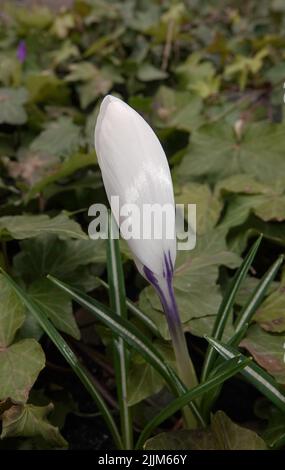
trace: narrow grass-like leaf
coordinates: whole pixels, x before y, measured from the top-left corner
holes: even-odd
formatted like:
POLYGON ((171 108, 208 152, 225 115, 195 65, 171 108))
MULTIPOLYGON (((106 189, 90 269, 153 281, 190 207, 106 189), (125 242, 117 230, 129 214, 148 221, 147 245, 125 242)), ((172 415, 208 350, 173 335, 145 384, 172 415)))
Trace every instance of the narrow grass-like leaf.
POLYGON ((285 445, 285 435, 284 424, 280 424, 279 426, 264 432, 262 436, 265 441, 270 448, 275 450, 279 449, 285 445))
POLYGON ((115 423, 109 409, 100 393, 97 390, 88 371, 84 368, 68 344, 42 311, 37 303, 27 294, 15 282, 7 273, 0 269, 0 270, 23 303, 40 324, 42 328, 66 360, 96 403, 110 431, 116 445, 119 449, 123 449, 122 441, 115 423))
MULTIPOLYGON (((223 384, 221 384, 215 388, 211 389, 208 393, 204 394, 202 399, 201 406, 201 411, 204 417, 204 418, 208 420, 212 407, 219 395, 223 384)), ((218 373, 220 367, 222 367, 223 363, 223 358, 219 355, 217 359, 216 359, 214 367, 211 370, 208 376, 208 378, 210 378, 214 376, 214 375, 218 373)), ((241 340, 247 330, 248 326, 246 323, 240 331, 238 336, 241 340)))
MULTIPOLYGON (((160 334, 158 329, 155 323, 141 310, 130 300, 126 297, 126 303, 128 310, 146 326, 155 336, 160 337, 160 334)), ((109 290, 109 286, 105 281, 100 278, 97 278, 98 282, 107 290, 109 290)))
MULTIPOLYGON (((126 297, 123 271, 119 246, 119 239, 114 237, 114 226, 115 222, 110 212, 108 220, 109 233, 107 247, 107 269, 108 275, 110 304, 112 311, 121 317, 127 319, 126 297)), ((114 337, 114 364, 121 423, 121 428, 125 450, 131 450, 133 446, 133 435, 131 413, 130 407, 128 406, 127 393, 128 359, 128 355, 127 346, 123 338, 116 335, 114 337)))
MULTIPOLYGON (((122 337, 126 342, 143 356, 149 364, 150 364, 159 372, 166 382, 169 387, 176 396, 179 396, 187 391, 186 387, 179 378, 172 368, 168 365, 160 354, 153 346, 152 342, 137 328, 130 322, 123 318, 113 314, 109 308, 75 288, 73 288, 51 276, 47 276, 50 280, 67 293, 77 302, 82 306, 88 310, 100 320, 106 326, 110 328, 112 332, 122 337)), ((205 426, 205 422, 202 417, 197 407, 194 403, 190 403, 193 412, 202 426, 205 426)))
MULTIPOLYGON (((253 386, 257 389, 281 410, 285 413, 285 396, 280 390, 276 381, 266 372, 259 366, 256 363, 252 362, 249 366, 245 367, 241 372, 253 386)), ((207 340, 215 349, 220 355, 226 359, 231 359, 241 355, 240 352, 231 346, 226 345, 221 342, 209 337, 205 337, 207 340)), ((242 355, 243 359, 247 356, 242 355)))
POLYGON ((263 300, 268 288, 274 279, 284 260, 284 256, 282 254, 274 263, 265 274, 257 286, 249 300, 241 312, 235 324, 235 332, 234 336, 230 339, 228 344, 235 346, 240 340, 239 333, 246 323, 249 323, 257 309, 263 300))
MULTIPOLYGON (((274 279, 279 269, 283 262, 284 258, 282 254, 272 265, 262 278, 240 314, 235 325, 235 332, 226 344, 229 346, 237 347, 242 339, 245 335, 250 321, 263 300, 268 288, 274 279)), ((212 390, 210 394, 204 395, 202 404, 203 414, 205 416, 207 415, 218 395, 221 387, 218 387, 217 390, 212 390)), ((219 364, 220 358, 218 358, 214 364, 219 364)))
POLYGON ((186 405, 191 401, 196 400, 204 394, 208 392, 239 372, 251 362, 251 358, 246 358, 236 357, 223 364, 219 371, 215 376, 202 383, 178 398, 174 400, 168 405, 146 425, 141 434, 136 445, 136 449, 141 448, 154 429, 156 429, 160 424, 186 405))
MULTIPOLYGON (((212 337, 216 339, 221 339, 229 316, 232 310, 237 292, 242 282, 245 278, 249 270, 254 259, 262 239, 262 234, 255 242, 235 275, 221 304, 218 312, 216 318, 212 334, 212 337)), ((204 381, 207 377, 214 363, 216 356, 215 349, 209 344, 203 366, 201 380, 204 381)))

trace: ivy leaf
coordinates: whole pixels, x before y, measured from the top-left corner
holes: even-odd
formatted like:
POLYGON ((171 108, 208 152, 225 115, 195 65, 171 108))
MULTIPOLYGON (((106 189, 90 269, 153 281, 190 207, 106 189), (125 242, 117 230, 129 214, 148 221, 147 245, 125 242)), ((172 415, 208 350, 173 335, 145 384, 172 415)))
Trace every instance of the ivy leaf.
MULTIPOLYGON (((79 288, 87 282, 90 275, 82 270, 85 266, 105 263, 105 246, 103 240, 60 240, 57 236, 49 234, 43 234, 32 240, 26 240, 21 243, 21 252, 14 257, 14 268, 19 275, 29 284, 41 278, 45 278, 49 274, 59 278, 79 288)), ((94 276, 92 276, 93 283, 95 284, 94 276)))
POLYGON ((139 66, 137 74, 137 78, 142 81, 146 82, 150 81, 161 80, 167 78, 168 74, 164 71, 155 67, 152 65, 148 63, 144 63, 139 66))
POLYGON ((5 123, 15 125, 20 125, 24 124, 27 120, 27 115, 24 106, 28 99, 28 91, 24 88, 12 89, 14 88, 0 88, 0 124, 5 123))
POLYGON ((284 235, 285 223, 266 223, 252 214, 248 218, 245 223, 231 230, 231 231, 228 237, 228 244, 231 249, 235 252, 242 253, 246 247, 248 240, 252 237, 258 236, 262 233, 265 238, 281 246, 285 244, 285 239, 284 235))
POLYGON ((85 61, 81 61, 80 63, 76 63, 72 64, 69 65, 69 69, 70 73, 65 77, 66 82, 88 81, 92 80, 98 72, 98 71, 97 67, 93 64, 89 62, 85 61))
POLYGON ((26 339, 12 344, 16 333, 23 323, 25 318, 23 306, 17 297, 13 293, 2 275, 0 275, 0 293, 1 297, 0 320, 0 401, 9 398, 16 402, 23 403, 27 400, 29 392, 35 381, 39 373, 45 365, 45 357, 41 347, 34 339, 26 339))
POLYGON ((212 63, 208 61, 201 61, 201 57, 199 53, 194 53, 188 57, 187 60, 176 68, 176 72, 179 78, 180 82, 184 89, 194 91, 198 94, 203 98, 206 98, 211 95, 215 94, 219 91, 220 83, 220 78, 215 75, 215 70, 212 63))
MULTIPOLYGON (((139 356, 135 355, 132 360, 128 377, 128 390, 127 394, 129 407, 160 391, 164 387, 165 383, 161 376, 156 372, 150 364, 146 362, 139 356)), ((164 357, 165 361, 175 369, 175 359, 172 346, 162 341, 156 341, 155 344, 156 347, 164 357)))
POLYGON ((17 331, 21 326, 25 319, 25 309, 22 303, 18 298, 18 297, 7 283, 4 277, 0 273, 0 293, 1 297, 0 316, 0 351, 5 348, 11 344, 17 331))
POLYGON ((69 91, 64 81, 57 77, 53 72, 49 71, 44 71, 37 73, 29 73, 25 80, 25 85, 29 92, 30 102, 35 104, 42 103, 49 103, 67 104, 69 96, 69 91))
POLYGON ((64 160, 63 162, 57 162, 53 165, 50 164, 48 174, 39 179, 31 188, 26 196, 28 201, 36 195, 44 190, 45 188, 53 183, 58 181, 71 175, 80 169, 95 165, 96 163, 96 157, 95 152, 86 154, 77 153, 64 160))
POLYGON ((47 421, 46 417, 54 408, 52 403, 45 406, 35 406, 31 404, 17 405, 12 406, 9 410, 5 411, 2 417, 2 431, 1 438, 14 437, 33 437, 40 436, 53 447, 67 447, 68 444, 61 434, 58 428, 52 425, 47 421))
POLYGON ((204 184, 204 185, 196 183, 190 183, 186 186, 182 186, 175 199, 177 204, 196 204, 196 222, 197 226, 196 228, 197 234, 202 235, 214 228, 218 221, 222 210, 222 203, 211 191, 208 185, 204 184))
POLYGON ((37 6, 37 8, 31 8, 23 7, 19 8, 14 4, 9 10, 12 15, 19 25, 24 28, 28 31, 32 29, 42 30, 46 28, 51 24, 53 17, 51 11, 48 7, 44 6, 37 6))
POLYGON ((255 414, 263 420, 267 420, 267 425, 265 430, 263 431, 262 436, 265 441, 270 448, 277 449, 284 445, 285 437, 285 417, 284 413, 281 413, 279 409, 265 399, 261 399, 256 403, 255 408, 255 414))
POLYGON ((55 217, 51 218, 47 215, 28 215, 6 216, 0 218, 0 237, 8 238, 12 238, 20 240, 27 238, 32 238, 44 233, 55 234, 64 238, 70 238, 87 239, 87 235, 82 230, 80 226, 74 221, 70 219, 63 212, 55 217))
POLYGON ((222 411, 218 411, 212 418, 210 428, 206 429, 178 431, 162 433, 148 440, 145 445, 145 450, 235 450, 266 450, 266 445, 262 438, 258 436, 255 432, 236 424, 222 411))
POLYGON ((274 290, 270 294, 259 307, 254 317, 254 319, 264 330, 275 333, 280 333, 285 331, 285 279, 283 274, 282 280, 278 287, 274 290))
POLYGON ((254 208, 254 213, 264 221, 268 221, 272 220, 278 222, 285 220, 285 195, 281 196, 277 195, 269 195, 263 203, 254 208))
POLYGON ((43 368, 45 364, 45 357, 42 349, 39 343, 33 339, 24 339, 4 348, 0 348, 0 400, 8 398, 17 403, 25 403, 28 398, 29 392, 33 385, 39 373, 43 368))
POLYGON ((81 141, 81 131, 80 127, 74 124, 71 118, 62 116, 56 121, 48 124, 47 128, 31 143, 31 150, 38 152, 42 152, 52 156, 65 157, 74 153, 79 149, 81 141))
POLYGON ((231 176, 218 182, 215 188, 215 194, 224 197, 231 193, 246 194, 250 195, 255 194, 270 194, 273 190, 268 186, 256 180, 252 175, 246 174, 240 174, 231 176))
MULTIPOLYGON (((178 307, 185 331, 191 331, 191 320, 216 315, 221 300, 221 296, 218 287, 216 283, 218 278, 220 264, 233 268, 238 266, 240 261, 239 257, 227 249, 223 233, 216 229, 198 238, 198 242, 196 248, 186 255, 182 250, 178 254, 174 279, 174 288, 178 307), (201 295, 201 284, 203 287, 203 295, 201 295)), ((142 291, 140 298, 140 306, 152 319, 156 324, 161 334, 165 339, 169 340, 170 338, 166 320, 159 299, 152 287, 148 287, 142 291)), ((200 332, 203 325, 204 323, 200 323, 200 332)))
POLYGON ((187 92, 180 92, 161 85, 154 99, 153 110, 153 122, 155 126, 164 128, 165 127, 171 127, 182 130, 190 131, 197 127, 201 124, 201 118, 200 113, 202 106, 202 100, 194 94, 187 92))
POLYGON ((285 384, 285 369, 284 354, 285 334, 268 334, 257 325, 253 325, 248 331, 246 336, 240 344, 240 346, 246 348, 259 364, 261 366, 269 373, 281 384, 285 384))
POLYGON ((40 279, 31 284, 28 292, 31 297, 40 306, 42 311, 46 314, 58 329, 70 335, 76 339, 80 339, 80 333, 72 313, 72 303, 70 297, 66 295, 63 291, 52 285, 48 279, 40 279))
POLYGON ((211 428, 216 440, 218 448, 225 450, 266 450, 266 445, 262 438, 258 436, 255 432, 240 426, 231 421, 229 417, 222 411, 218 411, 211 419, 211 428))
POLYGON ((188 151, 184 157, 177 171, 178 176, 184 181, 189 178, 193 179, 207 175, 210 180, 218 181, 219 179, 242 173, 249 174, 256 178, 258 181, 266 183, 275 187, 280 186, 284 186, 285 164, 284 156, 285 140, 284 124, 271 124, 267 122, 252 123, 247 126, 240 140, 236 134, 233 127, 226 122, 220 122, 208 124, 198 129, 193 131, 188 151))

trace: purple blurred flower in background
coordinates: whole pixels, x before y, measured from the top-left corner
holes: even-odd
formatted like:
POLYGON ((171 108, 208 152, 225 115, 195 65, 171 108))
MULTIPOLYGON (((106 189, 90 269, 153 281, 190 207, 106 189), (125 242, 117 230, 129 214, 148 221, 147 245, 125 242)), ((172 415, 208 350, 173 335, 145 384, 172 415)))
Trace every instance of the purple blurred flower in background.
POLYGON ((26 59, 27 51, 25 40, 24 42, 23 40, 19 42, 17 49, 17 57, 20 63, 24 63, 25 59, 26 59))

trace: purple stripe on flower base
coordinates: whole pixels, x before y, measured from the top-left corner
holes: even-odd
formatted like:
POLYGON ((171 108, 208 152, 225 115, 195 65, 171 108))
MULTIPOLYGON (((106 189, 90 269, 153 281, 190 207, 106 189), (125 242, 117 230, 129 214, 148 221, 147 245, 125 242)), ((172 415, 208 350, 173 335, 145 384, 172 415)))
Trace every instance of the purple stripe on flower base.
MULTIPOLYGON (((173 282, 173 265, 169 251, 164 257, 163 276, 157 277, 150 269, 145 266, 143 268, 146 279, 151 283, 156 290, 160 298, 167 320, 169 330, 172 341, 176 359, 176 362, 180 377, 184 383, 190 389, 197 385, 197 379, 194 367, 190 358, 186 341, 175 298, 172 280, 173 282)), ((192 419, 188 422, 193 424, 192 419)))
POLYGON ((143 270, 147 279, 153 286, 156 290, 159 296, 165 313, 167 317, 170 333, 173 339, 173 340, 177 340, 177 327, 181 325, 181 321, 179 315, 174 293, 172 282, 173 278, 173 264, 171 258, 170 252, 166 253, 168 254, 164 254, 164 260, 163 279, 158 279, 152 271, 148 267, 144 266, 143 270))

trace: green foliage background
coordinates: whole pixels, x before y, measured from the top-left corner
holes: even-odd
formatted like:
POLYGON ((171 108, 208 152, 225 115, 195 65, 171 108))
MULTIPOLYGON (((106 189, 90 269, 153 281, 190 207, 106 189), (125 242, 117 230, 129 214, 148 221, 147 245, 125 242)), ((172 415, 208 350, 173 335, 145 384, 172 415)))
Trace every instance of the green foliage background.
MULTIPOLYGON (((99 325, 81 335, 82 320, 80 312, 74 310, 70 299, 46 279, 47 273, 95 295, 103 296, 97 277, 105 273, 105 247, 103 242, 87 240, 88 208, 92 203, 106 201, 94 150, 93 133, 101 97, 110 92, 123 98, 146 118, 160 137, 171 166, 177 202, 197 204, 198 242, 194 251, 179 253, 176 269, 175 289, 185 331, 197 337, 210 335, 222 296, 251 239, 261 232, 265 237, 258 261, 239 293, 235 313, 239 311, 263 273, 285 246, 285 139, 283 89, 285 78, 285 7, 282 1, 248 1, 243 4, 231 1, 137 1, 77 0, 72 8, 55 13, 45 7, 21 9, 11 1, 1 10, 0 25, 0 265, 10 272, 42 307, 58 329, 83 343, 90 343, 92 334, 108 347, 109 332, 99 325), (21 42, 27 48, 24 61, 18 60, 21 42)), ((0 276, 0 413, 2 417, 2 437, 20 436, 29 438, 33 446, 65 446, 66 442, 57 428, 58 422, 46 418, 53 405, 34 402, 32 388, 45 363, 41 330, 23 307, 4 279, 0 276)), ((283 270, 260 307, 241 345, 284 387, 285 381, 285 279, 283 270)), ((133 267, 126 248, 122 243, 127 289, 142 309, 156 324, 161 335, 156 344, 168 362, 174 363, 167 326, 160 304, 152 288, 145 286, 133 267)), ((144 400, 162 389, 163 381, 149 365, 133 353, 129 386, 129 404, 135 405, 141 420, 144 400)), ((268 405, 256 414, 269 424, 264 436, 271 442, 273 432, 285 434, 284 418, 268 405)), ((223 415, 215 415, 205 448, 213 445, 219 420, 229 420, 223 415)), ((228 323, 224 338, 229 336, 233 327, 228 323)), ((191 447, 195 446, 195 436, 188 437, 191 447)), ((253 440, 259 449, 263 446, 256 436, 253 440)))

